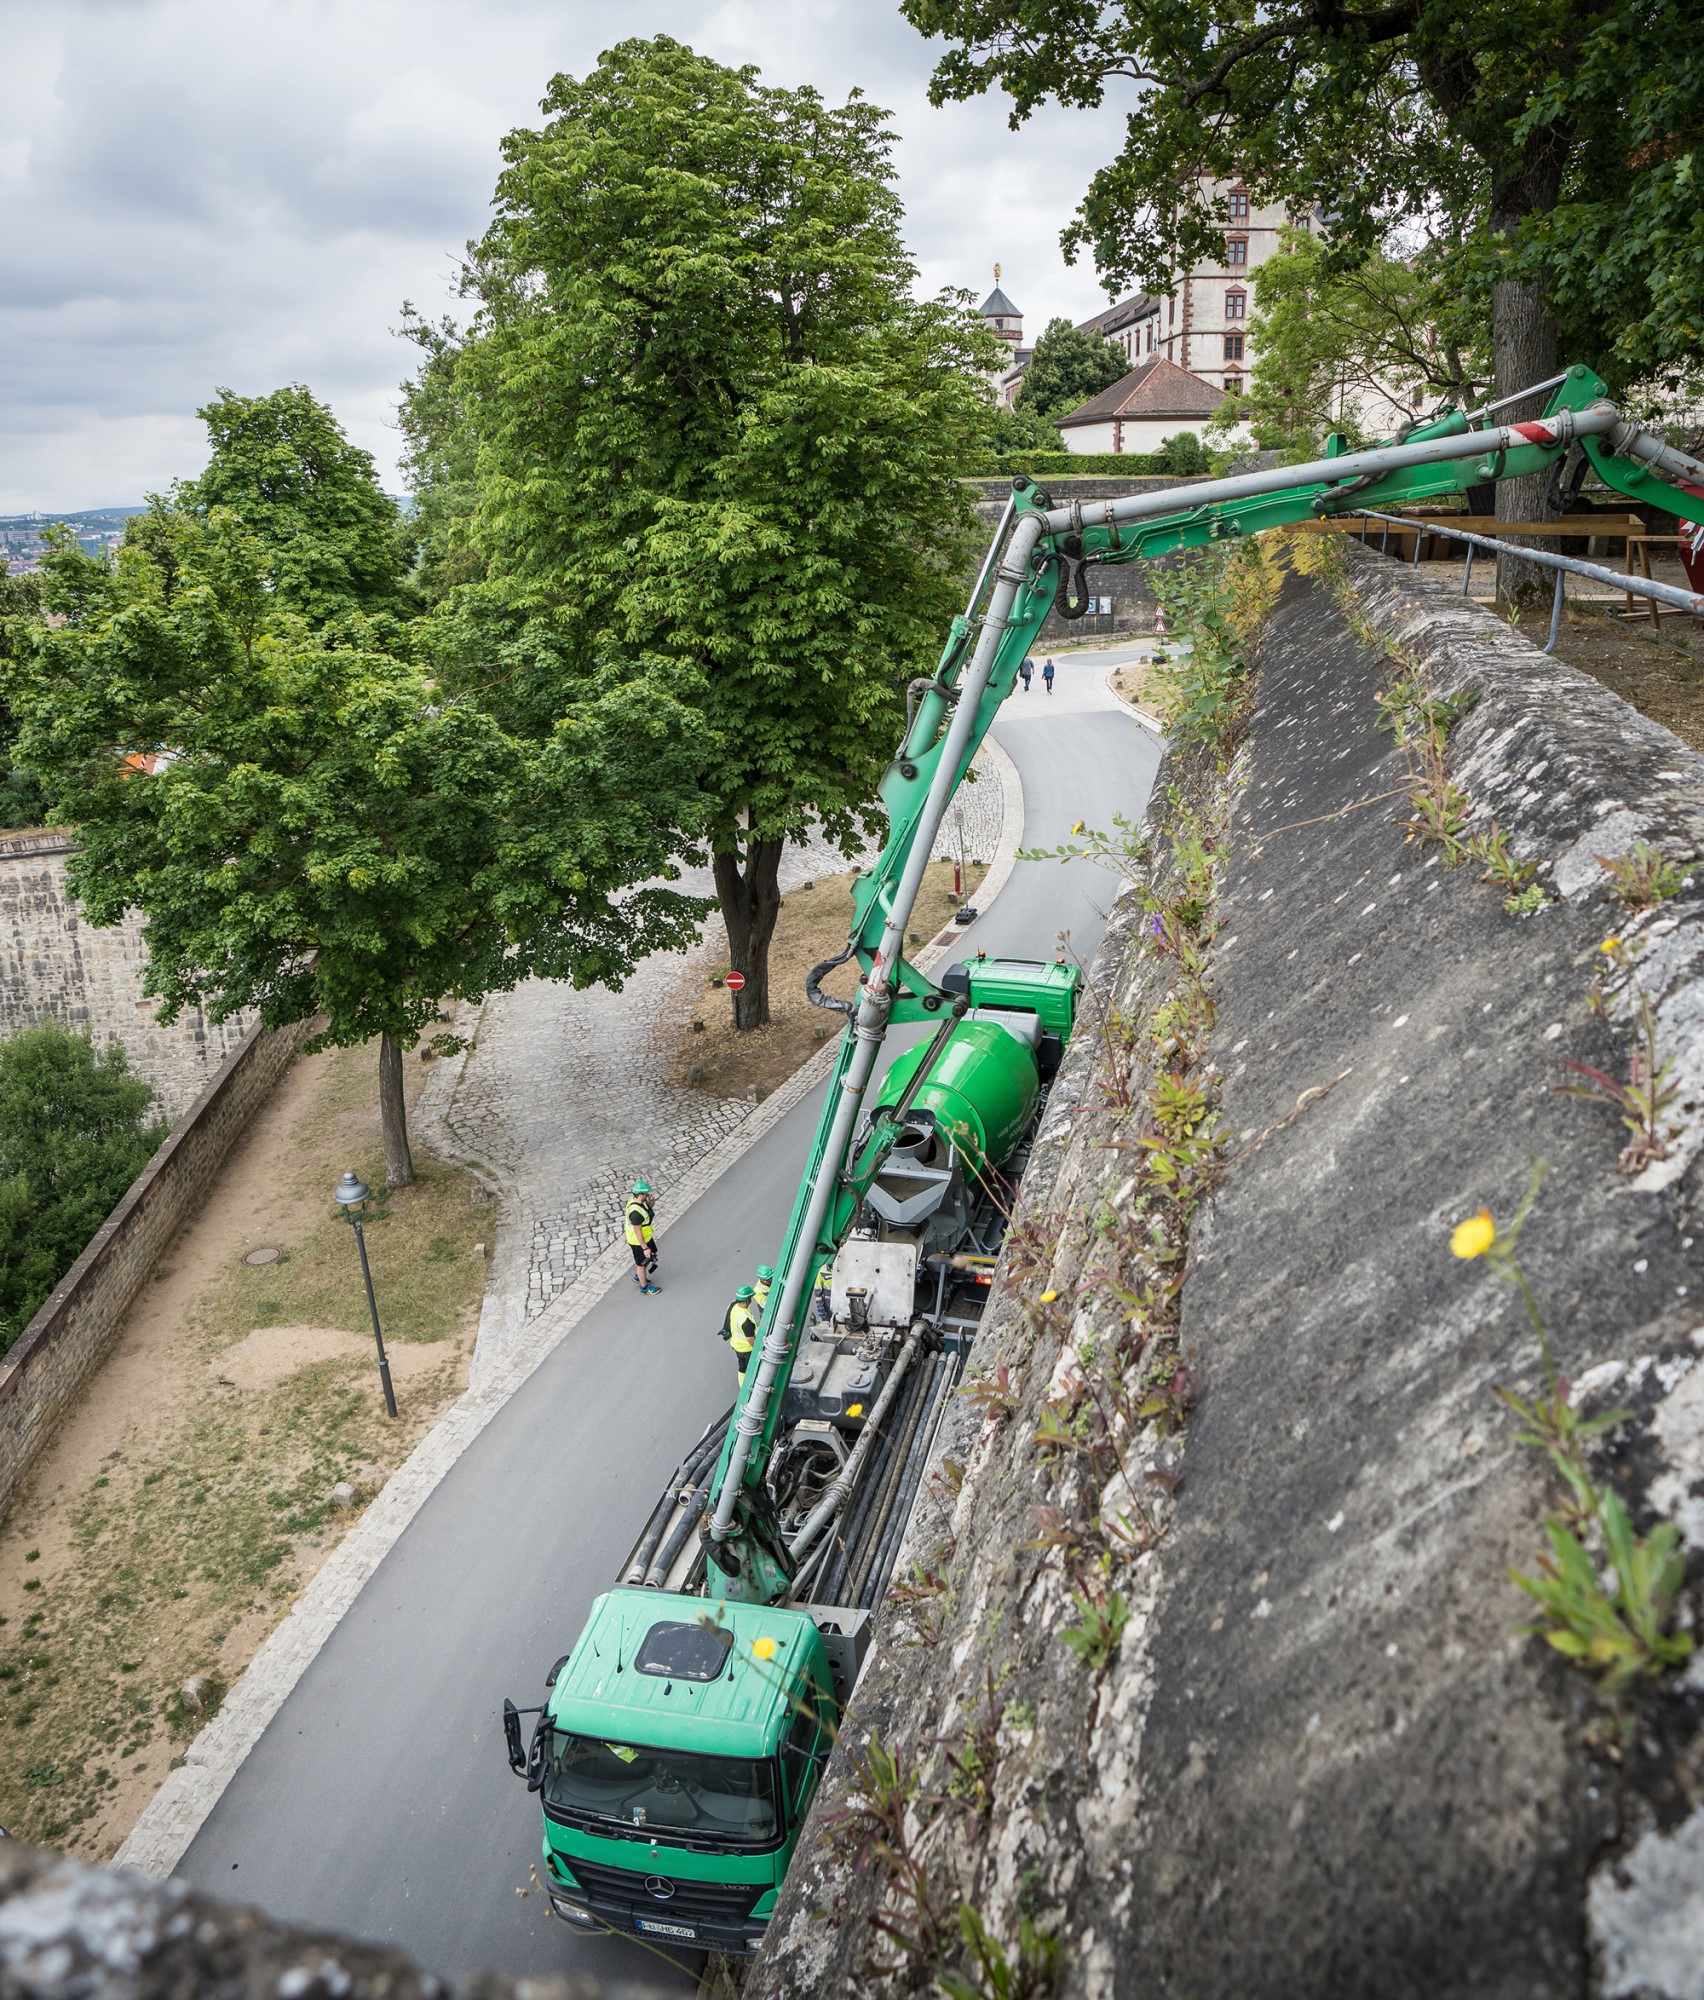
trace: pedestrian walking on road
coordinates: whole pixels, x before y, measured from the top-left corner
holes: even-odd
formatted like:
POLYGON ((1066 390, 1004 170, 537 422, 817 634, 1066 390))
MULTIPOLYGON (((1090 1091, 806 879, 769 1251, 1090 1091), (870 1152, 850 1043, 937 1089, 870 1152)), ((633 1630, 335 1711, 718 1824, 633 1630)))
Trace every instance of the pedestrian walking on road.
POLYGON ((1050 656, 1044 664, 1043 673, 1045 692, 1050 696, 1053 691, 1053 684, 1055 676, 1055 664, 1050 656))
POLYGON ((658 1254, 654 1238, 654 1201, 649 1183, 641 1179, 633 1183, 624 1213, 624 1236, 633 1254, 635 1282, 642 1294, 660 1292, 661 1288, 653 1282, 658 1268, 658 1254))
POLYGON ((742 1387, 756 1340, 758 1324, 752 1310, 754 1287, 747 1285, 740 1287, 728 1310, 720 1337, 728 1342, 735 1356, 739 1383, 742 1387))
POLYGON ((1026 657, 1020 665, 1019 672, 1025 692, 1030 692, 1034 669, 1033 661, 1026 657))

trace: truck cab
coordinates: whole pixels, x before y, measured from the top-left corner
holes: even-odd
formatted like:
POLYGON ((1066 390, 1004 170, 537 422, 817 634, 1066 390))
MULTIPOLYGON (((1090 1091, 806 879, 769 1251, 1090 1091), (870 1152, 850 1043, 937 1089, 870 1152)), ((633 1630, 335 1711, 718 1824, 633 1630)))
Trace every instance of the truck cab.
POLYGON ((621 1588, 597 1598, 579 1641, 554 1670, 529 1750, 522 1752, 519 1711, 504 1704, 510 1760, 540 1795, 544 1818, 543 1871, 553 1913, 580 1928, 610 1930, 726 1954, 757 1949, 830 1749, 839 1712, 828 1648, 811 1615, 802 1611, 621 1588))

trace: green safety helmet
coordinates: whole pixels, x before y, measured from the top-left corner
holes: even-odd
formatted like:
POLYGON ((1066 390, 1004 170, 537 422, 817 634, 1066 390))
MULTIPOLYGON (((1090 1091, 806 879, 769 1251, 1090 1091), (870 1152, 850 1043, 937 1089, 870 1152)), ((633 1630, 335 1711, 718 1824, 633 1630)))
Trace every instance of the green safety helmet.
POLYGON ((757 1280, 765 1284, 773 1284, 775 1277, 774 1269, 766 1264, 757 1266, 756 1275, 757 1280))
POLYGON ((736 1297, 736 1302, 744 1302, 754 1298, 754 1288, 750 1285, 744 1285, 737 1290, 736 1297))
POLYGON ((631 1192, 635 1194, 646 1194, 652 1191, 647 1180, 639 1179, 632 1184, 631 1192))

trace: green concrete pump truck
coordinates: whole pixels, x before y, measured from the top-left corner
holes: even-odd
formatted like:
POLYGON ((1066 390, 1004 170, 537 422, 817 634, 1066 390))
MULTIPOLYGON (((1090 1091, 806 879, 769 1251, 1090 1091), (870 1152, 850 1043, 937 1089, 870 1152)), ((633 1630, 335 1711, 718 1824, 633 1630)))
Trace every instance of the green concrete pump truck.
MULTIPOLYGON (((1083 615, 1090 564, 1126 563, 1295 523, 1414 504, 1548 469, 1564 509, 1589 470, 1616 492, 1694 524, 1704 521, 1704 466, 1623 418, 1594 374, 1580 367, 1479 411, 1444 410, 1368 451, 1330 439, 1323 459, 1107 501, 1056 506, 1030 479, 1018 478, 975 587, 931 678, 911 683, 906 732, 880 788, 891 835, 877 862, 857 880, 848 951, 810 973, 809 997, 848 1018, 739 1399, 688 1451, 641 1533, 619 1585, 595 1601, 579 1638, 548 1676, 542 1709, 503 1708, 508 1761, 542 1799, 544 1877, 554 1912, 571 1923, 726 1953, 754 1951, 762 1937, 859 1671, 871 1612, 884 1595, 939 1417, 965 1363, 1028 1147, 1076 1012, 1079 976, 1068 964, 970 958, 930 980, 901 951, 923 871, 946 809, 1050 609, 1083 615), (888 1028, 902 1023, 934 1031, 871 1084, 888 1028), (822 975, 855 958, 862 976, 855 1004, 822 994, 822 975), (1542 417, 1504 424, 1497 413, 1548 391, 1542 417)), ((1660 585, 1654 594, 1704 612, 1704 599, 1660 585)))

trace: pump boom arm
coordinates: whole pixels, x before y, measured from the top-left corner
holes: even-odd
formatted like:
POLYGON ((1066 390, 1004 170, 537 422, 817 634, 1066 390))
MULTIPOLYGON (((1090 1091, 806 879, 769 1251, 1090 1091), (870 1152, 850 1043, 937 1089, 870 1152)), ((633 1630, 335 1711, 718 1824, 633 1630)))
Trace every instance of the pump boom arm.
POLYGON ((775 1602, 786 1596, 793 1564, 768 1507, 764 1478, 817 1274, 848 1234, 863 1196, 884 1163, 898 1121, 880 1119, 854 1156, 859 1115, 889 1025, 907 1022, 951 1023, 953 1001, 903 957, 903 944, 925 867, 946 810, 1055 601, 1068 616, 1082 615, 1086 565, 1126 563, 1348 511, 1408 507, 1480 484, 1539 472, 1559 463, 1575 444, 1612 489, 1693 522, 1704 521, 1704 466, 1623 418, 1591 371, 1576 367, 1560 377, 1541 419, 1473 428, 1473 415, 1451 410, 1369 451, 1345 452, 1334 437, 1321 460, 1114 500, 1057 507, 1030 480, 1018 480, 964 615, 956 619, 932 679, 913 684, 908 728, 879 788, 891 832, 879 859, 854 887, 854 920, 847 954, 864 972, 857 1004, 824 1000, 811 978, 811 997, 850 1016, 762 1320, 757 1365, 749 1370, 711 1487, 705 1538, 710 1591, 735 1599, 775 1602))

